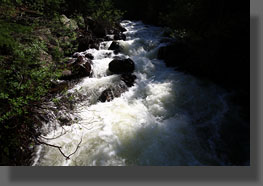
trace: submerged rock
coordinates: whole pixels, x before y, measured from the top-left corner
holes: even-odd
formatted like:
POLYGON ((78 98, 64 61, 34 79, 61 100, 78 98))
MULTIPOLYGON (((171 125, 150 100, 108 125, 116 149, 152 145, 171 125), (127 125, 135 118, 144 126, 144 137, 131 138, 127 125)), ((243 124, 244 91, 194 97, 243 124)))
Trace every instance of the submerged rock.
POLYGON ((115 74, 118 74, 131 73, 135 70, 135 66, 133 61, 129 58, 125 59, 117 58, 118 59, 113 59, 109 64, 109 71, 115 74))
POLYGON ((93 60, 94 58, 94 56, 90 53, 88 53, 84 56, 87 58, 93 60))
POLYGON ((121 75, 121 79, 128 87, 132 87, 134 84, 137 77, 135 75, 131 74, 123 74, 121 75))
POLYGON ((98 97, 98 101, 103 102, 107 102, 111 101, 116 97, 120 97, 122 93, 125 93, 123 92, 127 91, 127 87, 125 85, 119 84, 119 85, 113 88, 108 88, 102 92, 99 98, 98 97))

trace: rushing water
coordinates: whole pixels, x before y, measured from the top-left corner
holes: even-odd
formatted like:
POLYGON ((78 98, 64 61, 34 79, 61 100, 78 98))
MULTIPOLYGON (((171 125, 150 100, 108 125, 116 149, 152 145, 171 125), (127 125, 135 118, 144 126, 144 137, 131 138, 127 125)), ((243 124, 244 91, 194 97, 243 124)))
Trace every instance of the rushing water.
MULTIPOLYGON (((114 85, 121 80, 119 75, 108 75, 108 65, 115 55, 113 51, 107 50, 112 41, 101 43, 100 50, 90 49, 79 54, 92 53, 94 57, 93 64, 93 77, 84 79, 67 92, 72 93, 77 92, 78 96, 85 98, 75 106, 71 113, 64 112, 76 121, 72 125, 60 127, 55 119, 51 121, 56 127, 45 134, 44 138, 52 138, 46 143, 62 146, 61 150, 67 155, 71 154, 70 159, 66 159, 57 148, 41 145, 37 146, 33 165, 50 166, 62 165, 79 166, 106 166, 149 165, 224 165, 224 161, 218 157, 215 148, 215 143, 220 141, 219 128, 225 113, 229 110, 224 96, 225 92, 209 82, 201 81, 193 77, 166 67, 163 61, 157 59, 158 48, 167 44, 163 40, 161 28, 145 25, 141 22, 122 21, 122 25, 126 28, 127 41, 119 41, 123 47, 122 55, 129 57, 135 62, 136 67, 134 73, 137 77, 135 85, 119 97, 109 102, 102 103, 97 101, 102 91, 114 85)), ((44 126, 43 131, 47 130, 44 126)))

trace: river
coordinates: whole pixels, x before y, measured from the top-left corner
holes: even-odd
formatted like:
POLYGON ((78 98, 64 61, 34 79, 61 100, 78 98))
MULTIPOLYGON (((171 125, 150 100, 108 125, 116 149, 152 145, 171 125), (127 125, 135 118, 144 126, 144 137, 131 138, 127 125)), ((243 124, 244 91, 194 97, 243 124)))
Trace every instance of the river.
POLYGON ((83 99, 75 105, 72 111, 58 111, 62 114, 68 115, 75 121, 73 124, 61 127, 56 119, 50 121, 54 126, 52 130, 47 127, 43 126, 43 135, 47 143, 60 146, 63 153, 67 155, 72 154, 69 159, 65 158, 57 148, 44 145, 37 145, 32 166, 107 166, 160 165, 164 166, 181 165, 225 165, 224 159, 218 157, 216 150, 216 144, 220 143, 219 129, 225 114, 229 111, 226 99, 228 92, 207 81, 200 80, 192 76, 167 67, 163 61, 157 59, 158 49, 162 46, 167 45, 167 39, 162 36, 164 31, 162 28, 146 25, 141 22, 123 21, 121 25, 128 30, 124 33, 127 37, 126 41, 119 41, 123 49, 121 53, 115 55, 112 50, 107 50, 112 41, 102 42, 99 50, 89 49, 79 54, 83 55, 90 53, 94 56, 93 63, 93 76, 84 78, 66 93, 77 95, 83 99), (120 80, 120 75, 109 75, 108 65, 114 56, 130 57, 135 63, 135 74, 137 78, 134 86, 130 87, 125 93, 109 102, 98 102, 98 98, 105 89, 116 85, 120 80))

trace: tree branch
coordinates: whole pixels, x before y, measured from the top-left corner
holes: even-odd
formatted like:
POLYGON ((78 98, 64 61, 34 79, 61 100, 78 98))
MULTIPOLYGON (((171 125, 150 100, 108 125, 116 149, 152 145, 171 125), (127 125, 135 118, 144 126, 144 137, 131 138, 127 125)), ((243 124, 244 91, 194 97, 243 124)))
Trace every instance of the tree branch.
POLYGON ((60 152, 66 159, 67 160, 71 158, 69 157, 76 153, 79 148, 81 143, 82 143, 82 136, 81 139, 76 148, 74 152, 68 155, 66 155, 61 149, 63 148, 60 146, 49 144, 45 142, 38 140, 40 139, 35 138, 36 141, 40 144, 41 144, 55 148, 57 148, 60 152))

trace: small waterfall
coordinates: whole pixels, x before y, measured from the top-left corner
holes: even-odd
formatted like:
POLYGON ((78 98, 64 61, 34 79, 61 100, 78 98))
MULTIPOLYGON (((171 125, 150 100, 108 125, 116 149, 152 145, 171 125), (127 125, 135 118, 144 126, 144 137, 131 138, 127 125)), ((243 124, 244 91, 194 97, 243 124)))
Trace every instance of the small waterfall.
POLYGON ((53 119, 45 123, 42 131, 43 141, 61 147, 60 149, 40 144, 36 149, 33 165, 40 166, 119 166, 144 165, 224 165, 224 161, 218 157, 215 148, 215 142, 220 141, 218 131, 225 114, 229 109, 225 98, 227 92, 208 82, 201 81, 193 76, 178 72, 165 66, 163 61, 157 59, 158 48, 167 44, 161 42, 163 32, 162 28, 145 25, 141 22, 123 21, 121 25, 127 29, 125 33, 127 41, 119 41, 123 49, 121 53, 115 54, 108 49, 112 41, 101 43, 100 50, 90 49, 79 54, 83 55, 90 53, 94 56, 93 63, 93 76, 84 78, 72 88, 67 91, 68 99, 73 96, 75 100, 74 106, 70 112, 66 109, 56 107, 53 102, 49 103, 54 107, 53 119), (137 78, 134 85, 121 95, 109 102, 99 102, 98 98, 105 89, 116 86, 120 80, 120 75, 110 75, 108 71, 108 64, 116 56, 130 57, 135 63, 135 74, 137 78), (61 127, 55 116, 59 115, 71 118, 71 123, 61 127), (61 154, 60 150, 67 156, 71 155, 68 160, 61 154))

